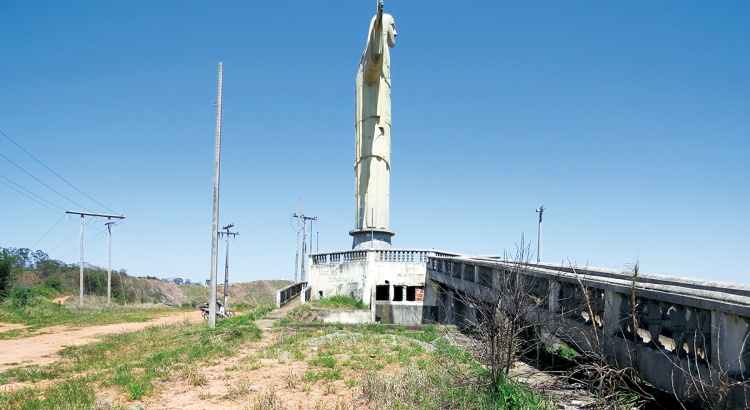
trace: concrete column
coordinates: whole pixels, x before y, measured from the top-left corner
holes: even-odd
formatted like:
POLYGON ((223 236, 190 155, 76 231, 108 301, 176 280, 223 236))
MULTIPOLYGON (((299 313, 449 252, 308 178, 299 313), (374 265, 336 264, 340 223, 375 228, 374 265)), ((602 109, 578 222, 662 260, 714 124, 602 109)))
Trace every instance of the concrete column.
POLYGON ((748 332, 748 323, 741 317, 727 313, 712 311, 712 317, 711 350, 713 359, 711 362, 716 370, 728 370, 730 375, 741 375, 744 367, 743 362, 744 359, 743 354, 746 349, 745 344, 746 342, 745 337, 748 332))
POLYGON ((548 309, 554 313, 559 311, 560 307, 559 301, 560 287, 560 282, 550 279, 548 285, 548 309))
POLYGON ((687 323, 686 308, 681 305, 675 305, 671 311, 670 309, 669 315, 673 330, 673 338, 675 345, 675 351, 680 357, 685 355, 684 343, 686 339, 685 335, 687 327, 687 323))
POLYGON ((617 335, 620 330, 620 309, 623 299, 623 295, 610 290, 605 290, 604 307, 604 322, 605 330, 608 335, 617 335))
POLYGON ((498 269, 493 268, 492 271, 492 285, 493 289, 497 289, 496 290, 500 288, 500 276, 502 271, 498 269))

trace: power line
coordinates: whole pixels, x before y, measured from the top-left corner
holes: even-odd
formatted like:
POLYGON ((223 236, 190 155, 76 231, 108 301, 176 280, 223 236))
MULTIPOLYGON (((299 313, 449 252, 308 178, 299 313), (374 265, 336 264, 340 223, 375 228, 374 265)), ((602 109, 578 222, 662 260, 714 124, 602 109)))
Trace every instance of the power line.
POLYGON ((62 177, 25 149, 12 139, 6 134, 0 130, 0 133, 20 149, 40 164, 46 169, 59 178, 64 182, 86 197, 105 209, 113 213, 117 213, 110 209, 85 193, 62 177))
POLYGON ((88 209, 69 198, 48 185, 36 177, 14 162, 2 154, 0 154, 2 157, 12 164, 31 177, 52 191, 76 205, 84 209, 88 210, 88 209))
POLYGON ((36 247, 36 245, 40 243, 58 224, 64 220, 67 215, 66 214, 62 214, 64 215, 54 224, 52 228, 51 228, 31 247, 32 249, 36 247))
POLYGON ((58 208, 60 208, 60 210, 64 210, 64 208, 43 198, 18 184, 14 182, 8 178, 0 174, 0 178, 2 178, 19 188, 31 195, 49 204, 58 208))
POLYGON ((56 210, 32 197, 7 184, 4 182, 0 181, 0 184, 2 184, 22 195, 25 196, 30 199, 47 208, 51 210, 56 213, 60 213, 61 211, 56 210))

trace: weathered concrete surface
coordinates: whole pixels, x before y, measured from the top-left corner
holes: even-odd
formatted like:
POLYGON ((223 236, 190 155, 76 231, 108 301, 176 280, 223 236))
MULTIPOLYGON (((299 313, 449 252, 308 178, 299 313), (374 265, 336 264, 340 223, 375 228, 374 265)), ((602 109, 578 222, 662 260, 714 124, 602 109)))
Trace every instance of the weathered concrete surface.
POLYGON ((355 324, 372 323, 371 317, 371 313, 369 310, 355 309, 346 309, 334 308, 330 309, 324 308, 313 308, 313 311, 317 319, 318 319, 325 323, 355 324))

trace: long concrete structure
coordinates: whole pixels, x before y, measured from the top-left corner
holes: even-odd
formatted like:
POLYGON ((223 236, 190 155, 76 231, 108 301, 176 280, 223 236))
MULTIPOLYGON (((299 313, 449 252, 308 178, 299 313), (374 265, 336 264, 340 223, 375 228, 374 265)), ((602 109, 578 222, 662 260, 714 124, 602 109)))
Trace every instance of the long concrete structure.
POLYGON ((478 257, 431 250, 361 250, 311 255, 312 267, 307 299, 346 294, 370 306, 372 322, 407 324, 434 322, 470 326, 480 320, 473 305, 480 303, 499 303, 505 290, 499 284, 510 274, 526 285, 525 294, 537 302, 534 318, 545 317, 558 337, 584 351, 600 351, 613 366, 634 369, 640 377, 657 387, 684 399, 705 395, 713 389, 727 388, 730 392, 727 408, 743 408, 750 400, 747 382, 750 378, 750 286, 643 274, 634 279, 632 274, 604 269, 570 267, 540 263, 521 264, 492 257, 478 257))

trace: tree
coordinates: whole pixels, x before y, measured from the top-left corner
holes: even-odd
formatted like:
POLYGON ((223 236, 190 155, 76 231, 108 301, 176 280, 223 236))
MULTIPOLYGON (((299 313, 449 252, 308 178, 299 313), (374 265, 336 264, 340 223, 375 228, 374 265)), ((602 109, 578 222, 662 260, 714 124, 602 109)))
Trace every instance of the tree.
POLYGON ((5 299, 9 294, 11 290, 12 280, 12 271, 15 264, 15 257, 11 255, 4 249, 0 254, 0 300, 5 299))

